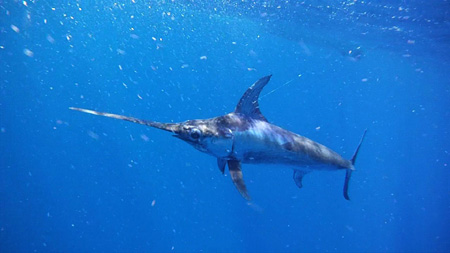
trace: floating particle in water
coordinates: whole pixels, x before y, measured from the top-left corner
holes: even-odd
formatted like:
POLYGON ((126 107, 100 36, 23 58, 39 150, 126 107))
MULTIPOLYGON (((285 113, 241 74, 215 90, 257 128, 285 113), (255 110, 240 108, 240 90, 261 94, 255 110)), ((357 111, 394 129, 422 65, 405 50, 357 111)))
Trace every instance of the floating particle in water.
POLYGON ((259 55, 252 49, 248 51, 250 52, 248 54, 253 57, 257 57, 259 55))
POLYGON ((99 138, 99 135, 95 133, 92 131, 88 131, 87 134, 92 138, 96 140, 100 139, 99 138))
POLYGON ((406 43, 411 44, 415 44, 415 40, 410 40, 412 39, 406 41, 408 42, 406 43))
POLYGON ((388 28, 388 30, 392 30, 397 32, 401 32, 403 30, 401 28, 396 26, 392 26, 391 28, 388 28))
POLYGON ((363 82, 367 82, 368 80, 368 78, 364 78, 360 80, 363 82))
POLYGON ((250 68, 250 67, 246 69, 249 71, 256 71, 256 69, 254 68, 250 68))
POLYGON ((55 44, 55 40, 51 35, 47 35, 46 38, 49 42, 53 44, 54 42, 55 44))
POLYGON ((117 51, 116 49, 117 53, 121 55, 125 55, 127 53, 125 51, 121 49, 117 49, 117 51))
POLYGON ((202 56, 201 55, 200 60, 207 60, 207 56, 202 56))
POLYGON ((13 31, 17 33, 21 32, 20 31, 20 30, 17 26, 13 25, 10 26, 13 31))
POLYGON ((140 136, 143 141, 148 142, 150 140, 149 137, 144 134, 141 134, 140 136))
POLYGON ((25 55, 29 57, 33 57, 34 55, 34 54, 31 50, 27 49, 24 49, 23 51, 25 55))
POLYGON ((189 67, 189 64, 184 64, 180 67, 184 69, 185 68, 189 67))
POLYGON ((139 36, 135 34, 130 34, 130 37, 133 39, 139 39, 139 36))
POLYGON ((154 205, 155 207, 156 201, 156 200, 153 200, 151 203, 152 208, 154 205))

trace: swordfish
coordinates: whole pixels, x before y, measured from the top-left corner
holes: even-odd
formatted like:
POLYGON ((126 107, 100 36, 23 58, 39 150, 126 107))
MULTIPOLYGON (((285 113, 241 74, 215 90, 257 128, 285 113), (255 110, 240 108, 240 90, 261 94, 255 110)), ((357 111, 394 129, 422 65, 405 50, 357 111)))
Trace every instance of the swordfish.
POLYGON ((270 79, 271 74, 258 80, 244 93, 233 112, 225 115, 213 118, 188 120, 181 123, 163 123, 114 114, 73 107, 69 107, 72 110, 128 121, 171 132, 176 137, 188 143, 198 150, 216 157, 219 170, 223 175, 227 166, 232 180, 239 193, 249 202, 251 199, 244 181, 240 164, 277 164, 291 166, 293 170, 293 179, 298 187, 302 189, 302 180, 305 174, 315 170, 346 170, 343 191, 344 198, 349 200, 348 190, 350 178, 354 169, 354 165, 362 142, 367 131, 366 129, 353 156, 350 160, 346 160, 330 148, 268 122, 261 112, 259 106, 259 95, 270 79))

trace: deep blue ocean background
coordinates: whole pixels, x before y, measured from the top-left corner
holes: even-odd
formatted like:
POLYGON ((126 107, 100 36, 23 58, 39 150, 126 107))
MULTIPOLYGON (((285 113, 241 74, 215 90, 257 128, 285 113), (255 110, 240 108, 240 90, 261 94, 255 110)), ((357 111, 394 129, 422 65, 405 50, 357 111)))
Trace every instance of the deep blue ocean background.
POLYGON ((450 247, 450 1, 441 0, 247 1, 101 1, 9 1, 0 1, 0 252, 382 252, 449 252, 450 247), (174 122, 219 116, 231 112, 246 89, 259 78, 273 74, 260 99, 261 110, 270 122, 326 145, 347 158, 351 157, 364 130, 369 130, 360 152, 350 187, 351 202, 341 196, 345 172, 314 172, 307 175, 300 191, 292 180, 292 170, 287 166, 243 165, 243 174, 253 201, 249 204, 237 193, 228 173, 221 175, 214 158, 196 150, 165 132, 133 123, 80 113, 67 109, 73 106, 164 122, 174 122))

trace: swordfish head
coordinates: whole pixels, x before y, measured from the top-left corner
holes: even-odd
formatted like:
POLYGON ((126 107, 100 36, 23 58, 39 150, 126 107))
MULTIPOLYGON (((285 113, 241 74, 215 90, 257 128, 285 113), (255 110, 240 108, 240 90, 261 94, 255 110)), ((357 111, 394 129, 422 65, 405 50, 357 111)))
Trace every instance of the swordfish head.
POLYGON ((216 118, 201 120, 189 120, 179 124, 179 128, 177 132, 175 132, 174 137, 181 139, 192 146, 196 149, 202 152, 207 153, 216 157, 227 157, 232 152, 233 138, 232 132, 229 128, 221 126, 217 123, 221 121, 222 116, 216 118))

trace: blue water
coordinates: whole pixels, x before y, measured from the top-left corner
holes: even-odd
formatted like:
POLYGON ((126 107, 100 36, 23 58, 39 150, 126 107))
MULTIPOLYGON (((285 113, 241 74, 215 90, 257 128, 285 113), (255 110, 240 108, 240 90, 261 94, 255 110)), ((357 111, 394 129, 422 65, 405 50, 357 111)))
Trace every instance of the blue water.
POLYGON ((300 252, 450 252, 450 132, 450 2, 443 0, 419 1, 270 1, 264 2, 234 1, 58 1, 0 1, 0 252, 7 252, 300 252), (164 122, 178 122, 190 119, 215 117, 232 111, 243 93, 255 80, 269 74, 274 74, 260 99, 261 111, 273 123, 317 141, 350 158, 364 129, 368 129, 350 185, 350 202, 342 197, 344 171, 312 172, 305 177, 300 191, 293 182, 291 169, 285 166, 243 165, 243 174, 254 202, 247 203, 234 188, 228 172, 222 177, 214 158, 198 151, 167 133, 140 125, 71 111, 70 105, 164 122))

